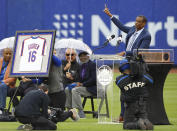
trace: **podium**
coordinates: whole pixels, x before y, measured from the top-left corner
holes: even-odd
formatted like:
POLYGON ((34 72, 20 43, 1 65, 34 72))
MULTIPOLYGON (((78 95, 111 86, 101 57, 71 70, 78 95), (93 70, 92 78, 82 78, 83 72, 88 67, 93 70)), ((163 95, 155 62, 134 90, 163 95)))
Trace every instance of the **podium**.
POLYGON ((117 86, 113 86, 115 85, 115 76, 118 76, 116 75, 115 74, 115 66, 117 62, 118 64, 121 59, 125 58, 117 55, 95 55, 91 57, 93 58, 91 59, 95 59, 96 63, 97 71, 97 94, 98 112, 98 123, 101 124, 115 124, 112 119, 116 119, 119 115, 120 112, 118 110, 120 107, 120 91, 117 86), (116 90, 118 91, 115 91, 116 90))
MULTIPOLYGON (((149 73, 153 78, 154 81, 153 88, 149 89, 149 98, 147 106, 148 117, 151 122, 155 125, 168 125, 170 124, 165 110, 163 99, 163 90, 165 81, 168 74, 174 63, 174 50, 172 49, 142 49, 137 51, 139 52, 137 53, 141 54, 143 58, 147 64, 149 69, 149 73)), ((135 51, 136 53, 136 50, 135 51)))

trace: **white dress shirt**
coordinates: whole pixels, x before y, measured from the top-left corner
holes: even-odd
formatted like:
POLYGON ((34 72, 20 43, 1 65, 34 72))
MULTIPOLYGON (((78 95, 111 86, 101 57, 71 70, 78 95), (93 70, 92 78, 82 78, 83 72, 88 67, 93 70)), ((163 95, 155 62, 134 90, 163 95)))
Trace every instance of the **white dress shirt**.
POLYGON ((126 50, 127 51, 131 51, 134 43, 140 34, 144 29, 143 27, 141 30, 137 31, 135 31, 133 35, 129 38, 128 44, 126 50))

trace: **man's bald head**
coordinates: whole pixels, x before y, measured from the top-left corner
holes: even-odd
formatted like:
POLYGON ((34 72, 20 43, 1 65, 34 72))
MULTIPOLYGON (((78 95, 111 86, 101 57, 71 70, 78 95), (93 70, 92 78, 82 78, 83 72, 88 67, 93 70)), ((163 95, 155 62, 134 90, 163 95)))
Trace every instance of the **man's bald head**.
POLYGON ((3 51, 3 58, 5 62, 9 62, 12 56, 12 49, 10 48, 5 48, 3 51))

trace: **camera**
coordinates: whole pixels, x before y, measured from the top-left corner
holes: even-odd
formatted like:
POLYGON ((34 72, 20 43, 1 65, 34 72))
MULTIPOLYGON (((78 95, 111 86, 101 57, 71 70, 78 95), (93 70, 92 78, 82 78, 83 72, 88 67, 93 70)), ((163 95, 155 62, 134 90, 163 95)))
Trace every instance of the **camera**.
POLYGON ((135 77, 140 77, 148 71, 148 69, 147 65, 143 59, 141 54, 137 54, 139 55, 129 56, 126 57, 130 65, 130 76, 135 77))
POLYGON ((59 118, 62 111, 62 109, 60 108, 56 108, 50 107, 48 108, 50 111, 48 118, 50 120, 54 122, 55 123, 59 122, 61 120, 59 118))

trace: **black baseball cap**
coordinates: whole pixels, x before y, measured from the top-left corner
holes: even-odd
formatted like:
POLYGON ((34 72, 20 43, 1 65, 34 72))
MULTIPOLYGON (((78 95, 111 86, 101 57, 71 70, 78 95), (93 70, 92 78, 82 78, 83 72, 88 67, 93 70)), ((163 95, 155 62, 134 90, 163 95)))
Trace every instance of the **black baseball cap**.
POLYGON ((84 51, 83 51, 79 53, 79 57, 82 55, 88 55, 88 52, 84 51))

